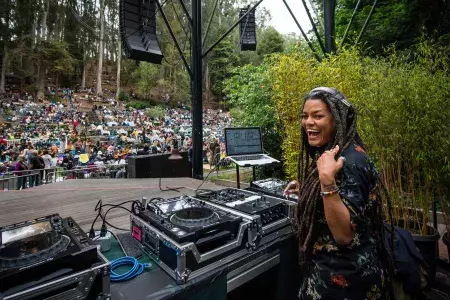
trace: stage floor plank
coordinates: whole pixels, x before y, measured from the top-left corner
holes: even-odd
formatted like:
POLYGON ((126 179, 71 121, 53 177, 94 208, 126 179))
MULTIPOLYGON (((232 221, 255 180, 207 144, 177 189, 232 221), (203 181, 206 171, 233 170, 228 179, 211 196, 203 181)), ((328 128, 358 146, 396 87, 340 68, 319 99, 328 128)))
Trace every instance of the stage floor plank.
MULTIPOLYGON (((151 198, 156 197, 168 198, 182 195, 175 191, 160 191, 158 185, 158 179, 92 179, 88 180, 70 180, 17 191, 0 192, 0 227, 52 214, 57 212, 63 217, 72 217, 81 227, 84 231, 88 232, 97 214, 94 209, 99 199, 102 199, 103 204, 118 204, 124 201, 133 200, 139 200, 143 197, 151 198)), ((183 187, 180 192, 187 195, 193 195, 196 188, 201 184, 201 180, 189 178, 162 178, 162 187, 170 186, 183 187)), ((108 213, 107 221, 118 228, 129 228, 129 213, 122 209, 115 209, 108 213)), ((222 187, 210 182, 204 182, 201 188, 210 189, 218 189, 222 187)), ((100 228, 101 222, 97 220, 95 228, 100 228)), ((130 209, 131 203, 124 205, 130 209)), ((113 232, 118 232, 114 229, 110 228, 113 232)))

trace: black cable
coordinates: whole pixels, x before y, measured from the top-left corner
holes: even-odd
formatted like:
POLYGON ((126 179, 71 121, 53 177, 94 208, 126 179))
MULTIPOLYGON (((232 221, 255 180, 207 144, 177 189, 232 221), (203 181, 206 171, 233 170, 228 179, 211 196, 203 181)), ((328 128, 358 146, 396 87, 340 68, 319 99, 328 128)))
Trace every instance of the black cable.
POLYGON ((204 183, 211 173, 216 170, 219 166, 221 162, 225 160, 225 158, 222 159, 218 162, 217 163, 214 168, 210 170, 210 171, 207 175, 203 180, 202 183, 198 186, 194 192, 197 192, 204 183))
POLYGON ((91 228, 89 232, 89 237, 92 238, 95 236, 94 227, 94 225, 100 215, 101 218, 101 213, 102 201, 100 198, 95 207, 95 211, 99 211, 91 226, 91 228))
POLYGON ((170 187, 166 186, 166 189, 163 189, 161 186, 162 177, 159 177, 159 190, 164 192, 167 191, 175 191, 181 193, 183 193, 178 190, 179 189, 185 188, 184 186, 182 187, 170 187))
POLYGON ((135 205, 136 205, 140 208, 138 209, 143 209, 141 203, 137 200, 130 200, 117 204, 103 204, 101 198, 97 203, 95 207, 95 211, 99 211, 91 226, 91 228, 89 232, 89 237, 91 238, 95 237, 94 226, 99 216, 102 220, 102 229, 106 230, 106 225, 107 225, 118 230, 125 231, 129 231, 129 229, 125 229, 117 227, 109 223, 106 219, 108 212, 114 208, 121 208, 133 214, 132 210, 134 210, 135 210, 135 205), (133 209, 131 210, 122 206, 123 205, 127 203, 133 203, 132 208, 133 209), (103 216, 102 215, 102 211, 103 207, 110 207, 103 216))
POLYGON ((103 224, 107 223, 106 222, 106 219, 108 212, 115 208, 121 208, 127 211, 132 214, 133 214, 132 210, 129 209, 122 206, 123 205, 127 203, 131 203, 139 205, 141 208, 142 210, 142 206, 141 203, 137 200, 130 200, 117 204, 106 204, 102 206, 105 207, 110 207, 103 216, 103 224))

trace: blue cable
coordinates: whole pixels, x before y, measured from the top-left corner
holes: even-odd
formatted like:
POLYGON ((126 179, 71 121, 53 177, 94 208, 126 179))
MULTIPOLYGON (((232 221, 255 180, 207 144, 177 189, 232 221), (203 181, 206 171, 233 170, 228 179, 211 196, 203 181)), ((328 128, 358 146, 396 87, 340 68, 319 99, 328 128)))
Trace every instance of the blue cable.
POLYGON ((127 256, 126 257, 122 257, 114 260, 111 262, 111 273, 110 280, 113 281, 124 281, 129 280, 139 275, 143 272, 144 268, 153 266, 150 264, 152 263, 139 263, 137 259, 133 257, 127 256), (126 264, 130 264, 134 266, 128 271, 123 274, 118 274, 113 271, 116 268, 123 265, 128 265, 126 264))

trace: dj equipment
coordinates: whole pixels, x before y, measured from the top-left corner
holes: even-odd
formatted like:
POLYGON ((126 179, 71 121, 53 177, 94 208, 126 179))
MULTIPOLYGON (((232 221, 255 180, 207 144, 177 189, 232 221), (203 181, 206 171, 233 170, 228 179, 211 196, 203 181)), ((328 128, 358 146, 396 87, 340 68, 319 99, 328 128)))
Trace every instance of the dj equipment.
MULTIPOLYGON (((284 190, 287 186, 288 182, 278 179, 270 178, 268 179, 258 180, 250 183, 248 190, 258 193, 262 193, 271 196, 281 198, 287 198, 283 194, 284 190)), ((288 200, 297 201, 298 197, 297 195, 292 194, 287 197, 288 200)))
POLYGON ((134 238, 143 246, 143 250, 151 255, 160 266, 180 284, 197 277, 245 255, 250 251, 257 248, 256 242, 259 236, 257 218, 231 209, 222 207, 216 204, 185 196, 160 201, 147 203, 145 210, 131 214, 131 231, 134 238))
MULTIPOLYGON (((241 50, 244 51, 255 51, 257 43, 256 40, 256 31, 255 14, 255 10, 251 10, 249 14, 240 21, 240 28, 241 50)), ((239 18, 241 18, 248 10, 248 8, 242 8, 240 11, 239 18)))
POLYGON ((71 217, 63 219, 57 214, 7 226, 0 228, 0 292, 5 299, 62 299, 94 299, 101 293, 109 294, 109 263, 97 252, 97 248, 71 217))
POLYGON ((120 3, 119 9, 121 36, 125 54, 128 58, 139 61, 145 61, 157 64, 161 64, 163 56, 159 47, 156 36, 156 0, 121 0, 120 3))
POLYGON ((279 161, 269 156, 264 154, 263 150, 262 135, 259 127, 241 127, 239 128, 225 128, 225 143, 227 156, 239 166, 247 166, 264 165, 274 163, 279 163, 279 161))
POLYGON ((284 227, 291 229, 291 221, 294 215, 295 203, 266 195, 260 193, 258 194, 250 191, 230 188, 220 190, 197 194, 200 198, 208 201, 240 212, 257 218, 258 222, 261 226, 261 231, 260 233, 263 237, 274 230, 284 227))

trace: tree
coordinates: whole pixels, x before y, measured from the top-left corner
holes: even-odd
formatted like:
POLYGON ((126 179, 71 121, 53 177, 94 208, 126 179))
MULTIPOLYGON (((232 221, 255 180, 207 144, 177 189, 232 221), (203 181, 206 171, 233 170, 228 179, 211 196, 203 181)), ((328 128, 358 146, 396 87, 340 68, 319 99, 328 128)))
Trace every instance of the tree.
MULTIPOLYGON (((273 92, 271 80, 271 60, 266 59, 263 63, 258 66, 247 65, 234 69, 231 76, 225 80, 223 93, 226 95, 231 112, 236 124, 242 126, 260 126, 263 133, 263 140, 264 148, 275 158, 281 159, 282 155, 282 148, 279 146, 283 143, 280 134, 280 124, 277 117, 273 100, 272 99, 273 92)), ((264 174, 264 176, 269 176, 273 174, 264 174)), ((271 170, 263 170, 263 172, 271 170)))
POLYGON ((231 43, 228 39, 224 39, 223 41, 216 46, 212 52, 209 62, 210 67, 209 72, 211 79, 211 88, 214 94, 222 98, 223 83, 225 79, 229 77, 232 69, 236 66, 236 62, 238 59, 238 55, 234 51, 233 47, 231 43))
POLYGON ((262 36, 259 43, 257 47, 257 51, 258 55, 263 56, 269 54, 283 52, 284 50, 284 39, 282 35, 272 27, 268 27, 262 34, 262 36))
POLYGON ((138 68, 134 71, 132 75, 136 84, 138 93, 142 95, 144 98, 148 99, 152 90, 156 85, 158 79, 159 71, 158 67, 156 65, 145 62, 141 62, 138 68))
MULTIPOLYGON (((437 37, 443 43, 448 43, 450 36, 450 1, 444 0, 379 0, 368 25, 360 41, 362 45, 378 54, 383 54, 383 49, 390 44, 395 43, 397 49, 401 50, 406 49, 417 43, 419 38, 424 34, 437 37)), ((335 15, 336 33, 337 39, 341 39, 343 36, 355 7, 357 1, 351 0, 342 0, 338 2, 335 15)), ((373 2, 372 0, 362 0, 352 25, 351 26, 346 41, 349 44, 354 44, 371 9, 373 2)), ((323 18, 322 1, 314 0, 317 4, 323 18)))
POLYGON ((104 30, 104 16, 105 4, 105 0, 100 0, 100 36, 99 47, 98 56, 97 77, 97 87, 96 91, 98 96, 102 96, 103 95, 102 88, 102 78, 103 58, 104 50, 103 46, 104 30))

